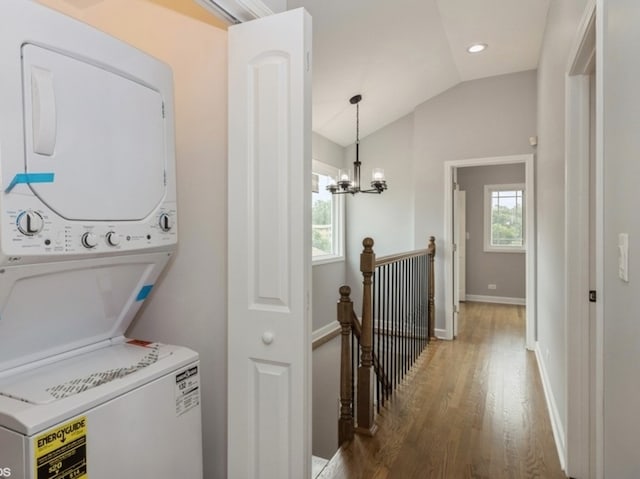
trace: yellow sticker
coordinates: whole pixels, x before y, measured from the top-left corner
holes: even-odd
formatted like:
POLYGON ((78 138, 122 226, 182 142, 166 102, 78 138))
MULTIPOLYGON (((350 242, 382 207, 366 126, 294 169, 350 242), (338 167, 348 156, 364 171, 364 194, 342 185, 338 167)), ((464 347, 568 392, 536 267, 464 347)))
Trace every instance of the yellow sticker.
POLYGON ((35 462, 35 479, 87 479, 86 440, 87 418, 82 416, 52 429, 34 438, 35 462))

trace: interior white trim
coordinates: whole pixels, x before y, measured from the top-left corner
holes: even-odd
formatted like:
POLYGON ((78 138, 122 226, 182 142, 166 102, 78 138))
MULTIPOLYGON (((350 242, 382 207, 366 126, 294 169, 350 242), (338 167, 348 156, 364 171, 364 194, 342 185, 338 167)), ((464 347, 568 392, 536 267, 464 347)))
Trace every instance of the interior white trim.
POLYGON ((466 294, 466 300, 468 301, 490 303, 502 304, 513 305, 526 305, 526 298, 505 297, 485 295, 478 295, 466 294))
POLYGON ((315 348, 317 343, 323 340, 328 337, 333 335, 340 331, 341 327, 340 323, 334 321, 313 331, 312 336, 312 347, 315 348))
POLYGON ((453 180, 454 172, 457 168, 464 167, 497 165, 520 163, 525 163, 525 186, 527 193, 525 198, 526 220, 526 296, 527 300, 525 337, 527 350, 534 350, 536 338, 536 302, 535 273, 536 269, 535 230, 535 193, 534 170, 534 154, 530 154, 446 161, 444 165, 444 230, 443 241, 439 243, 439 247, 444 253, 443 257, 445 282, 445 322, 444 339, 454 339, 453 314, 453 250, 452 245, 453 239, 452 210, 453 180))
POLYGON ((561 468, 566 471, 566 465, 565 461, 566 455, 566 448, 565 435, 560 415, 551 387, 545 364, 543 360, 543 355, 540 349, 538 341, 535 345, 535 351, 536 359, 546 401, 555 442, 560 462, 561 468))
POLYGON ((451 338, 447 338, 447 331, 444 329, 442 329, 436 328, 434 331, 436 338, 441 339, 449 339, 451 338))
POLYGON ((193 0, 197 3, 217 16, 231 23, 239 23, 270 15, 274 13, 269 7, 260 0, 193 0))
MULTIPOLYGON (((565 221, 565 280, 566 302, 565 308, 566 324, 566 446, 563 452, 567 455, 562 460, 566 466, 565 471, 569 477, 593 477, 595 471, 590 471, 591 443, 591 400, 599 401, 591 396, 590 382, 595 379, 596 372, 591 370, 590 348, 594 339, 590 337, 590 309, 588 300, 590 265, 589 249, 590 223, 589 199, 590 195, 589 177, 590 135, 590 72, 596 55, 596 0, 590 0, 584 13, 568 62, 566 82, 565 221)), ((598 432, 596 432, 595 444, 597 469, 602 468, 598 463, 598 432)), ((600 205, 602 196, 596 192, 596 205, 600 205)), ((596 173, 597 182, 602 180, 602 173, 596 173)), ((596 252, 603 242, 596 240, 596 252)), ((596 226, 596 237, 603 226, 596 226)), ((597 290, 601 295, 602 289, 599 283, 597 290)), ((597 150, 602 141, 596 140, 597 150)), ((595 421, 602 421, 596 413, 595 421)), ((596 131, 602 127, 597 124, 596 131)))

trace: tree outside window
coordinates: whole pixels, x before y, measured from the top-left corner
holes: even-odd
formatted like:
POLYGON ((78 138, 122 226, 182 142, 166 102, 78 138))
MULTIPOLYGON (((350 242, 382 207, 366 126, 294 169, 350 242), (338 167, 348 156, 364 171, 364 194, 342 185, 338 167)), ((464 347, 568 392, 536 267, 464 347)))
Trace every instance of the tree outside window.
POLYGON ((496 252, 521 252, 525 251, 524 216, 524 184, 514 185, 485 185, 485 251, 496 252))

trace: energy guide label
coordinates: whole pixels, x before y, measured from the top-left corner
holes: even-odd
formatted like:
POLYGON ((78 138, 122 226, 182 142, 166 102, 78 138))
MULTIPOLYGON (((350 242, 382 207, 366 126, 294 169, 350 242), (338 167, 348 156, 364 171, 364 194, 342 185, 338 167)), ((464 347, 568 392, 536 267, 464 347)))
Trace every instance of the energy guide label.
POLYGON ((87 454, 86 447, 87 419, 84 415, 40 435, 34 439, 35 461, 35 479, 87 479, 87 454))
POLYGON ((199 375, 198 366, 194 366, 186 369, 176 375, 175 397, 176 401, 176 415, 179 416, 193 408, 199 406, 200 402, 199 375))

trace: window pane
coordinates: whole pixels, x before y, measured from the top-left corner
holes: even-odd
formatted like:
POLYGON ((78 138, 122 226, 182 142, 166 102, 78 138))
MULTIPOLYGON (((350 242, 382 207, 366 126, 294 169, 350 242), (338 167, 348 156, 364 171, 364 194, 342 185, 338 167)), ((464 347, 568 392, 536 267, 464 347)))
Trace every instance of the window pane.
POLYGON ((505 190, 503 191, 491 191, 491 246, 499 247, 503 246, 510 247, 522 247, 524 243, 522 210, 523 200, 523 190, 505 190))
POLYGON ((332 214, 333 210, 333 195, 325 189, 329 182, 329 176, 325 175, 318 175, 318 192, 312 193, 312 250, 313 256, 326 255, 334 254, 334 246, 332 222, 333 222, 332 214))

